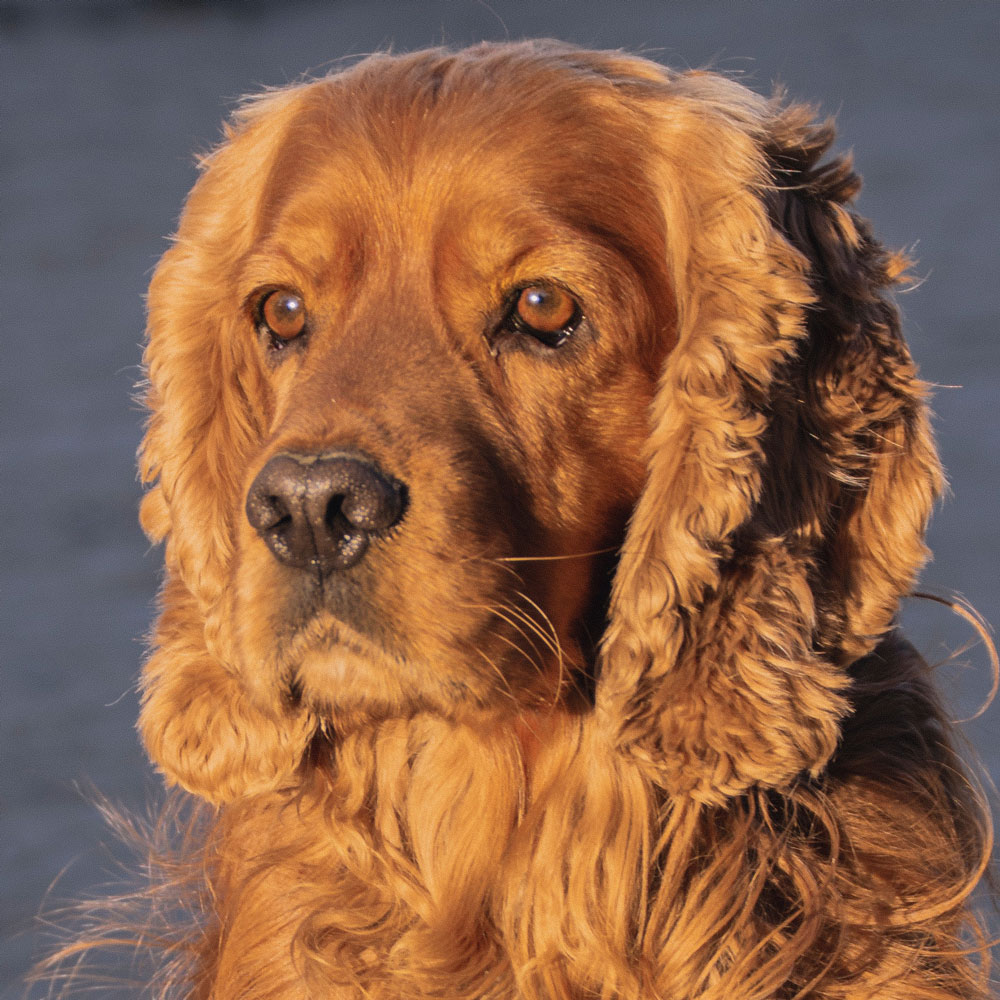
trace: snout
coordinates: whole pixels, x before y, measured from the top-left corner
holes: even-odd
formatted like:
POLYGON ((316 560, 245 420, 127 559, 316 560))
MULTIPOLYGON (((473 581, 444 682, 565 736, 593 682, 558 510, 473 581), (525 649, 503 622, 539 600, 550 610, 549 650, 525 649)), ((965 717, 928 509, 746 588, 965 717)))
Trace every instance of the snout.
POLYGON ((386 533, 402 519, 406 509, 407 488, 368 457, 354 452, 328 452, 320 453, 282 452, 272 457, 261 470, 248 491, 245 510, 249 522, 279 562, 290 567, 328 573, 351 568, 363 560, 373 539, 386 533))

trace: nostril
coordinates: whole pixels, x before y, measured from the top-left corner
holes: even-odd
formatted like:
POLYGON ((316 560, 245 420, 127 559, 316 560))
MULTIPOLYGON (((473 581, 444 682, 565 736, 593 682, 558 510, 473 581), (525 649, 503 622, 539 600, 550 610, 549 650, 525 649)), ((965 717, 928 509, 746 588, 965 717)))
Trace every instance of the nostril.
POLYGON ((345 514, 343 508, 345 497, 341 495, 335 495, 327 505, 323 521, 326 535, 336 544, 346 541, 349 536, 360 533, 345 514))
POLYGON ((382 476, 366 476, 351 484, 351 487, 341 499, 340 512, 352 525, 370 532, 384 531, 393 526, 401 517, 403 506, 403 489, 401 483, 382 476))
POLYGON ((279 497, 274 495, 258 495, 252 502, 248 501, 247 510, 251 525, 259 530, 272 530, 291 523, 292 519, 286 503, 279 497))
POLYGON ((267 543, 275 556, 285 563, 292 563, 296 559, 293 549, 297 541, 294 536, 295 521, 286 499, 267 490, 267 483, 261 483, 258 477, 248 495, 245 509, 249 523, 267 543))
POLYGON ((330 530, 334 530, 338 527, 338 523, 346 519, 342 509, 345 498, 345 494, 335 494, 330 500, 327 505, 325 513, 325 521, 330 530))

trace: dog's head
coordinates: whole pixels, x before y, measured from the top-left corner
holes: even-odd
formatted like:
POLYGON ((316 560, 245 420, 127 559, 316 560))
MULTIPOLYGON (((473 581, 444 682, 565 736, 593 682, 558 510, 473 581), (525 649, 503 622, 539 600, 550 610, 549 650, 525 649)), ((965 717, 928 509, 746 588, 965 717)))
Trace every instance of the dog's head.
POLYGON ((916 377, 886 293, 900 268, 844 206, 859 185, 845 162, 818 163, 832 135, 809 116, 712 74, 675 74, 642 59, 535 43, 371 58, 333 77, 265 95, 244 105, 202 174, 150 289, 148 429, 142 452, 145 530, 167 544, 163 616, 148 671, 142 728, 153 757, 171 778, 212 799, 286 782, 317 727, 336 732, 419 711, 501 727, 546 711, 592 712, 608 736, 671 789, 713 798, 820 768, 832 751, 846 706, 844 667, 876 643, 923 558, 922 532, 939 476, 916 377), (204 686, 185 695, 172 678, 185 671, 204 686), (226 718, 223 748, 210 712, 226 718))

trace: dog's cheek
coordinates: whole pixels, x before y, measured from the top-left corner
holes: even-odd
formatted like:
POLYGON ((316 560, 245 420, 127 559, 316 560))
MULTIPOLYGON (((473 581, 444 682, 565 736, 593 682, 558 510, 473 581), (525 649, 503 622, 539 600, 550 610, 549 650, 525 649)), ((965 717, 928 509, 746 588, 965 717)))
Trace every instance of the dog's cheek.
POLYGON ((550 535, 562 533, 593 546, 608 544, 607 529, 611 513, 636 502, 646 475, 643 451, 649 432, 649 408, 656 389, 652 378, 637 366, 620 363, 589 366, 579 373, 570 370, 542 384, 541 399, 524 412, 524 445, 531 452, 530 465, 539 470, 534 487, 538 516, 550 535))
POLYGON ((508 603, 511 590, 520 588, 523 575, 509 559, 532 551, 538 531, 526 500, 524 488, 497 456, 496 447, 480 431, 458 438, 453 432, 440 435, 435 445, 415 448, 410 463, 410 506, 397 531, 372 553, 376 566, 373 601, 391 619, 393 629, 404 637, 411 650, 426 659, 467 655, 492 607, 508 603))

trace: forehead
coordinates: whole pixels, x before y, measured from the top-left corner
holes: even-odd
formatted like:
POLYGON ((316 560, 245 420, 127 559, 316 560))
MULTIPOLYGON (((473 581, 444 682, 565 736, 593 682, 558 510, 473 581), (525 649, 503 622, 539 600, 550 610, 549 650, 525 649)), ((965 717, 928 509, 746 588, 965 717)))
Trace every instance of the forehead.
POLYGON ((265 109, 249 131, 265 128, 281 131, 259 200, 256 247, 281 252, 282 234, 295 233, 296 254, 313 253, 317 269, 329 252, 363 257, 423 250, 427 242, 463 245, 481 259, 515 257, 531 246, 546 243, 599 246, 633 257, 656 251, 648 244, 662 240, 656 194, 650 183, 642 113, 607 81, 563 67, 536 64, 492 67, 462 63, 454 57, 395 59, 384 57, 332 78, 305 86, 270 124, 265 109))

